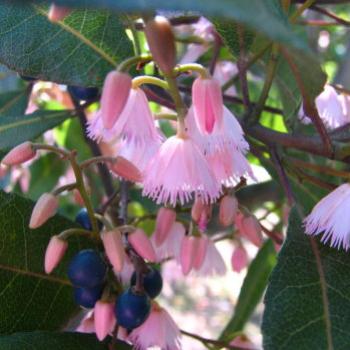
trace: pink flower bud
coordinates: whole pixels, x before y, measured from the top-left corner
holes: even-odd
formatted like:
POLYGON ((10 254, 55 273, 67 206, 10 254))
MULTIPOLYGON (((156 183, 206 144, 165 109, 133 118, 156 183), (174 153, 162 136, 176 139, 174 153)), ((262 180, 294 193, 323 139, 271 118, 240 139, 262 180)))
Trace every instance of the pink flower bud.
POLYGON ((156 245, 158 246, 162 245, 168 236, 169 233, 172 226, 175 222, 176 218, 176 213, 173 209, 169 208, 161 207, 163 208, 160 208, 157 215, 155 233, 154 231, 156 245))
POLYGON ((201 236, 203 237, 197 238, 197 245, 196 254, 194 258, 193 264, 193 268, 197 270, 199 270, 202 266, 204 262, 206 256, 208 245, 208 238, 205 236, 201 236))
POLYGON ((262 238, 261 226, 260 226, 259 222, 255 216, 251 215, 252 216, 245 217, 242 222, 242 228, 241 235, 248 239, 249 241, 258 247, 260 247, 261 246, 263 241, 262 238))
POLYGON ((82 320, 79 325, 76 329, 76 332, 89 334, 91 333, 95 333, 94 319, 94 315, 93 310, 90 310, 82 320))
POLYGON ((234 249, 231 259, 231 262, 232 270, 239 273, 239 272, 247 266, 248 262, 248 258, 247 253, 245 249, 241 244, 234 249))
POLYGON ((142 229, 138 229, 128 235, 128 240, 131 245, 138 254, 143 258, 151 262, 156 262, 157 260, 156 254, 154 249, 150 240, 142 229))
POLYGON ((213 130, 216 123, 222 123, 223 117, 223 99, 220 85, 218 81, 213 78, 205 79, 199 76, 194 82, 192 88, 192 94, 195 120, 198 127, 202 134, 210 134, 213 130))
POLYGON ((176 55, 175 40, 171 25, 169 21, 165 17, 161 16, 157 16, 153 19, 146 22, 145 29, 145 34, 147 39, 148 45, 152 54, 154 60, 163 72, 167 73, 171 73, 176 63, 176 55))
POLYGON ((70 14, 72 10, 70 8, 54 5, 56 4, 52 4, 50 7, 48 17, 51 22, 56 22, 64 20, 64 18, 70 14))
POLYGON ((94 320, 95 330, 97 338, 101 341, 106 338, 109 333, 112 332, 116 324, 116 319, 114 313, 114 303, 110 303, 104 302, 100 300, 95 304, 94 311, 94 320))
POLYGON ((219 221, 222 226, 225 227, 231 226, 233 222, 237 212, 238 206, 238 202, 235 196, 226 195, 221 199, 220 203, 219 212, 219 221))
POLYGON ((34 158, 36 154, 36 152, 33 148, 33 144, 32 143, 28 141, 21 144, 12 149, 2 160, 2 163, 9 166, 18 165, 34 158))
POLYGON ((141 182, 142 180, 142 175, 138 168, 129 161, 123 157, 119 156, 117 158, 116 156, 116 161, 112 164, 111 168, 112 172, 121 177, 129 181, 134 182, 141 182))
POLYGON ((198 238, 193 236, 184 236, 181 243, 180 254, 180 262, 182 269, 183 274, 186 275, 190 272, 193 267, 194 261, 197 254, 198 244, 198 238))
POLYGON ((125 252, 121 234, 119 230, 115 229, 111 231, 103 232, 101 235, 106 254, 111 264, 116 272, 121 272, 124 264, 125 258, 125 252))
POLYGON ((120 72, 114 70, 107 75, 105 80, 101 98, 101 112, 103 124, 106 129, 111 129, 120 115, 123 110, 125 106, 129 96, 132 83, 132 80, 129 74, 124 73, 120 72))
POLYGON ((46 249, 45 256, 45 265, 44 263, 46 273, 49 274, 53 271, 62 259, 68 247, 68 243, 56 235, 51 238, 49 243, 46 249))
POLYGON ((30 220, 29 226, 32 230, 41 226, 50 218, 56 214, 58 206, 58 201, 57 197, 50 193, 44 193, 38 200, 33 209, 30 220))
POLYGON ((193 220, 197 223, 201 220, 203 220, 203 216, 207 218, 207 222, 208 221, 210 220, 212 208, 210 204, 205 204, 201 197, 197 196, 196 197, 194 203, 191 210, 191 215, 193 220))

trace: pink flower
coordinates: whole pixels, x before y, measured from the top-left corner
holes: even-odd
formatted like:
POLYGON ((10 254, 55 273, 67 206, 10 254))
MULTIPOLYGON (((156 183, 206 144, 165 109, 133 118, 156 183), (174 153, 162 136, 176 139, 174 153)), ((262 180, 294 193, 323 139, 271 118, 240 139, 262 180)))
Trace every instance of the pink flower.
POLYGON ((126 254, 125 256, 124 263, 122 268, 120 272, 114 271, 122 284, 125 285, 129 285, 130 281, 131 278, 134 271, 134 267, 129 258, 126 254))
POLYGON ((129 336, 129 340, 133 343, 135 350, 146 350, 152 347, 157 347, 163 350, 180 350, 181 346, 180 342, 181 334, 178 327, 166 310, 160 307, 157 303, 153 302, 151 313, 145 322, 139 327, 133 330, 129 336))
POLYGON ((121 234, 118 228, 110 231, 104 232, 101 235, 102 240, 105 250, 107 256, 115 272, 119 272, 122 271, 125 259, 126 253, 125 255, 124 247, 121 234))
POLYGON ((243 245, 239 244, 234 250, 231 258, 231 262, 232 270, 239 273, 240 272, 247 266, 248 262, 248 256, 246 251, 243 245))
POLYGON ((226 272, 226 268, 225 263, 220 253, 216 247, 213 241, 208 238, 207 237, 208 242, 206 252, 206 254, 202 265, 198 271, 198 274, 202 276, 211 276, 218 275, 220 276, 225 274, 226 272))
POLYGON ((205 202, 211 202, 216 200, 220 194, 220 185, 215 179, 205 158, 193 141, 189 138, 184 138, 177 136, 173 136, 163 143, 156 155, 147 168, 144 178, 144 186, 143 195, 147 196, 155 200, 158 204, 163 203, 169 203, 175 207, 178 199, 182 205, 187 202, 192 198, 193 193, 200 194, 205 202))
POLYGON ((95 333, 94 317, 94 313, 93 310, 90 310, 85 316, 80 323, 75 332, 91 334, 89 333, 95 333))
POLYGON ((45 256, 45 265, 44 263, 46 273, 49 274, 52 272, 62 259, 68 247, 68 243, 64 240, 55 235, 51 238, 49 243, 46 249, 45 256))
POLYGON ((21 144, 12 149, 2 160, 1 163, 9 166, 18 165, 23 163, 34 158, 36 154, 36 152, 33 148, 33 144, 32 143, 28 141, 21 144))
POLYGON ((110 333, 112 332, 116 324, 116 320, 114 312, 114 303, 110 303, 104 302, 100 300, 95 304, 94 311, 94 322, 95 330, 97 338, 101 341, 110 333))
POLYGON ((56 214, 58 206, 58 201, 57 197, 50 193, 44 193, 38 200, 35 205, 32 212, 29 225, 32 230, 41 226, 50 218, 56 214))
POLYGON ((61 21, 70 14, 72 10, 70 8, 54 5, 56 4, 52 4, 50 7, 48 17, 50 21, 55 22, 61 21))
POLYGON ((201 232, 205 231, 212 214, 212 207, 210 204, 204 203, 200 196, 196 196, 194 203, 191 210, 191 216, 194 222, 196 222, 201 232))
POLYGON ((103 124, 106 129, 112 128, 116 121, 120 116, 127 102, 129 95, 131 87, 132 80, 129 74, 124 73, 114 70, 107 74, 105 79, 102 93, 101 98, 101 113, 103 124))
POLYGON ((350 183, 345 183, 337 188, 317 203, 310 214, 304 220, 306 234, 311 235, 318 235, 323 232, 321 242, 326 243, 330 241, 330 245, 338 249, 343 248, 348 251, 350 244, 350 217, 348 214, 348 207, 350 204, 350 183))
POLYGON ((108 142, 115 141, 119 139, 124 139, 128 142, 134 142, 137 144, 143 144, 159 142, 160 136, 156 129, 152 114, 145 93, 140 88, 132 89, 130 91, 129 97, 125 106, 116 122, 114 123, 113 127, 109 129, 105 129, 103 124, 101 111, 97 112, 94 118, 89 122, 88 131, 89 137, 98 141, 101 140, 108 142))
POLYGON ((203 265, 204 261, 206 257, 209 241, 209 240, 208 236, 203 235, 199 237, 197 237, 197 244, 196 253, 193 260, 193 267, 195 270, 199 270, 203 265))
POLYGON ((151 242, 145 233, 142 229, 137 229, 133 232, 128 234, 128 240, 131 245, 136 252, 143 258, 151 262, 156 262, 157 259, 155 251, 151 242))
POLYGON ((192 268, 197 254, 197 250, 199 241, 198 237, 192 236, 184 236, 182 239, 180 251, 180 262, 182 270, 183 275, 188 275, 192 268))
POLYGON ((253 215, 244 216, 241 212, 237 212, 236 216, 235 217, 235 225, 239 232, 241 236, 245 238, 258 247, 262 247, 261 246, 263 242, 261 228, 260 224, 256 217, 253 215))
POLYGON ((227 195, 222 198, 220 202, 219 213, 219 221, 222 226, 226 227, 230 226, 234 222, 234 218, 237 212, 238 206, 238 202, 235 196, 234 196, 227 195))
POLYGON ((160 245, 166 240, 171 228, 175 222, 176 218, 176 211, 170 208, 163 207, 161 208, 160 208, 157 214, 155 231, 154 232, 154 236, 156 245, 158 246, 160 245))
MULTIPOLYGON (((175 258, 180 263, 180 249, 181 243, 186 231, 184 226, 178 222, 174 222, 169 231, 166 239, 160 246, 154 245, 156 248, 156 253, 159 261, 169 258, 175 258)), ((153 235, 151 239, 154 243, 155 239, 155 235, 153 235)))
POLYGON ((192 94, 194 114, 195 119, 197 126, 199 130, 202 134, 211 134, 216 124, 221 125, 223 117, 223 101, 220 84, 214 79, 212 78, 205 79, 199 76, 194 82, 192 86, 192 94))

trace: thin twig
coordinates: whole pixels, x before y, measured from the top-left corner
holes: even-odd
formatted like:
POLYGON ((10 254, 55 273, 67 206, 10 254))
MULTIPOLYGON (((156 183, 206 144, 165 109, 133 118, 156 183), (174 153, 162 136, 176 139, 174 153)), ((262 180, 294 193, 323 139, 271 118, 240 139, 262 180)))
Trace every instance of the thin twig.
POLYGON ((321 7, 315 4, 316 5, 311 6, 310 9, 317 12, 322 14, 328 17, 333 19, 339 24, 346 26, 350 26, 350 21, 344 19, 339 17, 338 15, 326 8, 321 7))

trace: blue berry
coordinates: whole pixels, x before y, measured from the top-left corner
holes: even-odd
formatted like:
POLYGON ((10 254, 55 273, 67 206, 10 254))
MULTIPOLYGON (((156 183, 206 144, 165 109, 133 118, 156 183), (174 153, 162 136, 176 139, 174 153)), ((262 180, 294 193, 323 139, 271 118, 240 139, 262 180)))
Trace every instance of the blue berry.
POLYGON ((106 273, 107 269, 107 265, 103 260, 98 252, 91 249, 86 249, 88 250, 83 250, 74 256, 70 262, 68 269, 68 276, 73 285, 75 286, 87 288, 93 288, 103 283, 106 273))
MULTIPOLYGON (((82 208, 78 213, 75 219, 75 221, 79 224, 85 229, 89 231, 92 231, 92 225, 86 208, 82 208)), ((102 222, 98 221, 98 225, 100 230, 101 230, 103 226, 102 222)))
POLYGON ((80 101, 80 100, 85 101, 92 101, 97 98, 99 94, 99 90, 97 88, 93 87, 87 87, 72 86, 68 86, 68 92, 72 95, 74 99, 80 101))
POLYGON ((84 288, 78 287, 74 288, 74 299, 77 304, 86 308, 92 308, 94 307, 96 302, 101 298, 103 290, 103 285, 97 285, 96 287, 92 288, 84 288))
MULTIPOLYGON (((163 285, 163 281, 160 272, 156 269, 152 267, 149 267, 149 271, 145 274, 143 280, 143 284, 145 291, 148 295, 149 297, 153 299, 157 297, 160 293, 162 289, 163 285)), ((131 284, 133 287, 136 283, 136 273, 134 272, 131 278, 131 284)))
POLYGON ((146 320, 149 315, 151 309, 151 305, 149 297, 144 293, 137 293, 130 288, 120 295, 117 300, 115 309, 116 317, 118 321, 119 325, 129 330, 139 327, 146 320))

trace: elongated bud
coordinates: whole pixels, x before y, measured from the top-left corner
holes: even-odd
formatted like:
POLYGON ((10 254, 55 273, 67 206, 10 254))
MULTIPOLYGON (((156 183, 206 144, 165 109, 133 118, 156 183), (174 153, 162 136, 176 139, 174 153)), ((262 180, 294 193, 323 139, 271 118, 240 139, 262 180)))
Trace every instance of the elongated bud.
POLYGON ((196 256, 194 257, 193 266, 194 269, 199 270, 202 266, 204 262, 206 256, 208 245, 208 239, 206 236, 202 236, 202 237, 197 238, 197 243, 198 245, 196 251, 196 256))
POLYGON ((114 303, 110 303, 104 302, 100 300, 95 304, 94 311, 94 320, 95 330, 97 338, 101 341, 106 338, 109 333, 112 332, 116 324, 116 320, 114 312, 114 303))
POLYGON ((125 259, 125 252, 121 234, 119 230, 115 229, 111 231, 103 232, 101 235, 106 254, 111 264, 116 272, 120 272, 122 271, 125 259))
POLYGON ((207 217, 208 221, 210 220, 212 208, 210 204, 205 204, 201 198, 197 196, 195 199, 194 203, 191 210, 191 216, 194 222, 198 223, 201 220, 203 220, 203 215, 207 217))
POLYGON ((231 259, 231 262, 232 270, 239 273, 240 271, 246 267, 248 262, 248 258, 247 253, 245 249, 241 244, 234 249, 231 259))
POLYGON ((129 181, 134 182, 141 182, 142 180, 142 175, 138 168, 132 163, 123 157, 119 156, 118 156, 116 161, 112 164, 111 169, 113 173, 129 181))
POLYGON ((138 229, 128 235, 128 240, 131 245, 140 256, 145 259, 151 262, 155 262, 157 261, 157 257, 154 249, 152 244, 150 240, 142 229, 138 229))
POLYGON ((155 236, 155 242, 157 246, 158 246, 162 245, 168 236, 169 233, 172 226, 175 222, 176 218, 176 212, 172 209, 164 207, 160 208, 157 214, 156 222, 156 226, 154 234, 155 236))
POLYGON ((194 262, 196 254, 197 254, 198 242, 198 238, 193 236, 184 236, 181 243, 180 252, 180 262, 183 274, 186 275, 190 272, 193 267, 194 262))
POLYGON ((48 275, 49 274, 54 270, 62 259, 68 247, 68 243, 64 240, 55 235, 51 239, 46 249, 45 258, 45 265, 44 263, 45 271, 48 275))
POLYGON ((28 141, 21 144, 12 149, 2 160, 2 163, 9 166, 18 165, 23 163, 34 158, 36 154, 36 152, 33 148, 33 144, 32 143, 28 141))
POLYGON ((242 230, 241 234, 245 237, 252 243, 258 247, 260 247, 261 246, 263 241, 262 238, 261 226, 260 226, 259 222, 255 216, 251 215, 252 216, 245 217, 242 222, 242 230))
POLYGON ((125 106, 130 93, 131 86, 132 82, 130 75, 125 73, 119 72, 115 70, 107 74, 104 84, 101 99, 101 112, 103 124, 106 129, 112 128, 115 123, 123 110, 125 106))
POLYGON ((52 4, 50 7, 48 17, 51 22, 56 22, 61 21, 70 14, 72 10, 70 8, 54 5, 56 4, 52 4))
POLYGON ((41 226, 50 218, 56 214, 58 206, 58 201, 57 197, 50 193, 44 193, 38 200, 33 209, 30 220, 29 226, 32 230, 41 226))
POLYGON ((162 16, 157 16, 153 19, 146 22, 145 29, 145 33, 147 40, 149 48, 152 54, 154 60, 162 71, 169 74, 175 66, 176 62, 176 56, 175 39, 170 22, 166 18, 162 16))
POLYGON ((227 227, 233 224, 238 208, 238 202, 235 196, 226 195, 221 199, 220 203, 219 212, 219 220, 220 224, 224 227, 227 227))
POLYGON ((192 86, 192 95, 194 111, 195 120, 198 127, 202 134, 210 134, 213 130, 216 123, 221 124, 223 119, 223 99, 221 89, 219 82, 212 78, 205 79, 199 76, 194 82, 192 86))

